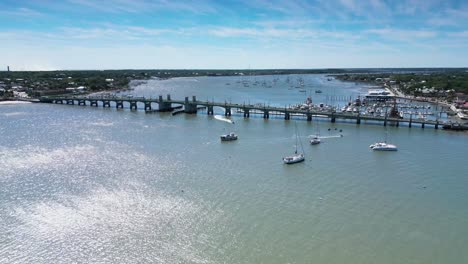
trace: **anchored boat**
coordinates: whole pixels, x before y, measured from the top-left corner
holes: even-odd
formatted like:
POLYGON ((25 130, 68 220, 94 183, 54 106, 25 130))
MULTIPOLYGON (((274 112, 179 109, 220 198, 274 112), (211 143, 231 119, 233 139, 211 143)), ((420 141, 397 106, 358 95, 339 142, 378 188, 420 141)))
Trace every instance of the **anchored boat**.
POLYGON ((302 144, 300 141, 301 145, 302 153, 298 153, 297 144, 299 140, 298 139, 297 126, 295 122, 296 137, 295 152, 294 154, 289 156, 283 157, 283 162, 286 164, 292 164, 302 162, 305 160, 304 153, 302 145, 302 144))
POLYGON ((238 139, 238 137, 235 133, 231 132, 231 133, 223 135, 220 136, 222 142, 223 141, 233 141, 238 139))

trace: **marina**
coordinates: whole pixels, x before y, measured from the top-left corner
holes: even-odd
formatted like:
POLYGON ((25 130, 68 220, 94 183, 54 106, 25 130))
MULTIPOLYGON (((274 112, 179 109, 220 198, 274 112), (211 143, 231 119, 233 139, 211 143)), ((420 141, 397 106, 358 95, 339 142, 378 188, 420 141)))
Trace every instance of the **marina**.
MULTIPOLYGON (((310 123, 304 113, 290 114, 290 120, 284 120, 284 108, 304 103, 308 96, 278 85, 270 89, 257 85, 240 92, 235 78, 187 78, 141 83, 131 90, 138 109, 130 110, 130 102, 122 102, 123 108, 117 108, 114 100, 104 107, 103 96, 91 107, 90 97, 80 107, 76 99, 73 104, 30 103, 1 105, 0 172, 0 208, 4 212, 0 217, 9 253, 22 262, 52 263, 59 254, 65 263, 77 262, 85 249, 99 260, 109 259, 118 264, 117 255, 128 263, 158 259, 168 263, 285 263, 289 262, 358 263, 406 263, 410 260, 420 263, 429 263, 435 259, 443 263, 454 263, 467 257, 463 250, 468 235, 464 227, 468 218, 464 152, 467 148, 466 133, 431 129, 410 128, 388 124, 384 127, 382 121, 364 121, 356 126, 356 119, 338 119, 333 123, 328 115, 312 115, 310 123), (194 114, 183 113, 173 116, 171 112, 185 110, 184 96, 194 94, 203 101, 254 105, 249 119, 235 107, 227 117, 225 107, 213 106, 213 115, 207 113, 209 107, 194 114), (172 110, 145 114, 143 98, 159 98, 157 94, 169 94, 181 104, 171 104, 172 110), (368 148, 371 143, 384 141, 384 129, 388 131, 389 143, 399 146, 397 152, 379 152, 368 148), (299 155, 303 152, 304 162, 285 165, 283 158, 294 155, 296 147, 299 155), (263 118, 264 109, 258 105, 282 108, 280 113, 269 112, 269 119, 263 118), (238 140, 222 143, 220 136, 233 132, 238 136, 238 140), (319 145, 308 144, 319 132, 319 145), (146 241, 143 245, 132 241, 146 241)), ((312 83, 324 92, 312 97, 315 105, 334 106, 338 109, 367 90, 344 84, 334 89, 343 101, 326 101, 326 93, 333 94, 334 83, 321 76, 303 76, 305 85, 312 83)), ((151 103, 151 110, 159 110, 159 103, 151 103)), ((4 250, 0 256, 7 258, 4 250)))

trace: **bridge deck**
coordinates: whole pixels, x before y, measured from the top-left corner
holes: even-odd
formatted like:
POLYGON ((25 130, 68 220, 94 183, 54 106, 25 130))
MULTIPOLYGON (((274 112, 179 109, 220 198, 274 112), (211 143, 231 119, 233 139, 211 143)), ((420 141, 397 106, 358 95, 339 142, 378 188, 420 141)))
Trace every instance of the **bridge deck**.
POLYGON ((158 104, 162 103, 183 105, 188 104, 197 106, 214 107, 219 107, 227 109, 240 109, 246 111, 256 110, 263 112, 276 112, 278 113, 309 116, 318 115, 339 119, 347 119, 389 122, 404 122, 416 124, 423 124, 438 125, 444 123, 437 120, 409 119, 410 118, 394 118, 360 114, 356 113, 338 112, 329 111, 305 110, 293 109, 281 107, 265 106, 246 104, 240 104, 224 102, 217 102, 185 100, 161 100, 157 98, 133 97, 134 98, 124 97, 94 97, 86 96, 88 97, 70 96, 62 96, 58 97, 45 97, 41 98, 41 102, 52 102, 61 100, 64 101, 71 100, 80 101, 95 101, 139 103, 154 103, 158 104))

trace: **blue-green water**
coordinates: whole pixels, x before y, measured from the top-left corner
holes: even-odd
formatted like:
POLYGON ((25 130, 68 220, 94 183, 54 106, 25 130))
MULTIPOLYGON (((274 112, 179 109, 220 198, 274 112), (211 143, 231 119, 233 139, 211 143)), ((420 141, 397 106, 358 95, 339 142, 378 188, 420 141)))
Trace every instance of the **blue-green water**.
MULTIPOLYGON (((384 127, 377 125, 307 121, 233 117, 235 125, 202 114, 193 115, 147 114, 137 111, 45 104, 0 105, 0 263, 140 263, 144 262, 163 263, 464 263, 468 261, 468 213, 467 134, 416 127, 388 127, 389 141, 398 145, 400 151, 392 153, 376 153, 369 150, 369 144, 383 139, 384 127), (290 166, 282 164, 281 157, 294 152, 296 122, 304 147, 307 162, 290 166), (318 123, 322 136, 334 135, 342 128, 344 137, 324 139, 320 145, 312 146, 307 143, 307 135, 314 134, 318 123), (219 142, 219 135, 232 130, 239 135, 239 141, 224 143, 219 142)), ((305 99, 305 94, 278 85, 271 88, 257 87, 237 87, 233 77, 202 77, 149 82, 136 88, 132 93, 153 96, 170 93, 173 98, 195 95, 200 99, 246 101, 276 105, 294 104, 305 99)), ((364 87, 334 81, 328 82, 323 75, 307 75, 304 82, 325 91, 313 101, 324 102, 329 94, 348 96, 366 92, 364 87)))

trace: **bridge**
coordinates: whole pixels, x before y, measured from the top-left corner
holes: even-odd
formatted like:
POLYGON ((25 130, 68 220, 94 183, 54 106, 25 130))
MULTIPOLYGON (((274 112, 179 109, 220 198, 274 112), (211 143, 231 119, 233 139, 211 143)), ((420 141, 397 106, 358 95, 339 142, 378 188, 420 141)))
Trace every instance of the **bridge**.
POLYGON ((173 100, 169 94, 165 99, 161 94, 158 98, 134 97, 96 96, 69 96, 41 97, 39 102, 46 103, 89 106, 98 107, 98 106, 107 107, 111 107, 111 102, 117 109, 124 108, 124 104, 128 106, 131 110, 138 110, 138 103, 144 106, 143 109, 147 111, 170 112, 179 108, 183 108, 183 112, 189 114, 196 114, 200 107, 206 108, 208 115, 214 115, 214 107, 219 107, 224 109, 224 116, 231 116, 234 110, 243 114, 244 118, 249 118, 251 114, 261 115, 264 119, 268 119, 272 115, 283 115, 285 120, 289 120, 293 116, 300 116, 306 118, 307 121, 312 121, 312 116, 317 116, 330 119, 333 124, 337 119, 354 120, 358 125, 363 121, 376 121, 382 123, 385 127, 389 122, 398 127, 401 123, 407 123, 410 128, 414 124, 419 124, 423 129, 426 125, 430 125, 437 129, 445 123, 438 120, 430 120, 407 118, 395 118, 387 115, 383 116, 377 116, 359 113, 339 112, 332 110, 307 110, 295 109, 262 105, 242 104, 223 102, 198 101, 194 95, 190 100, 188 96, 183 100, 173 100), (153 107, 157 105, 157 109, 153 107))

